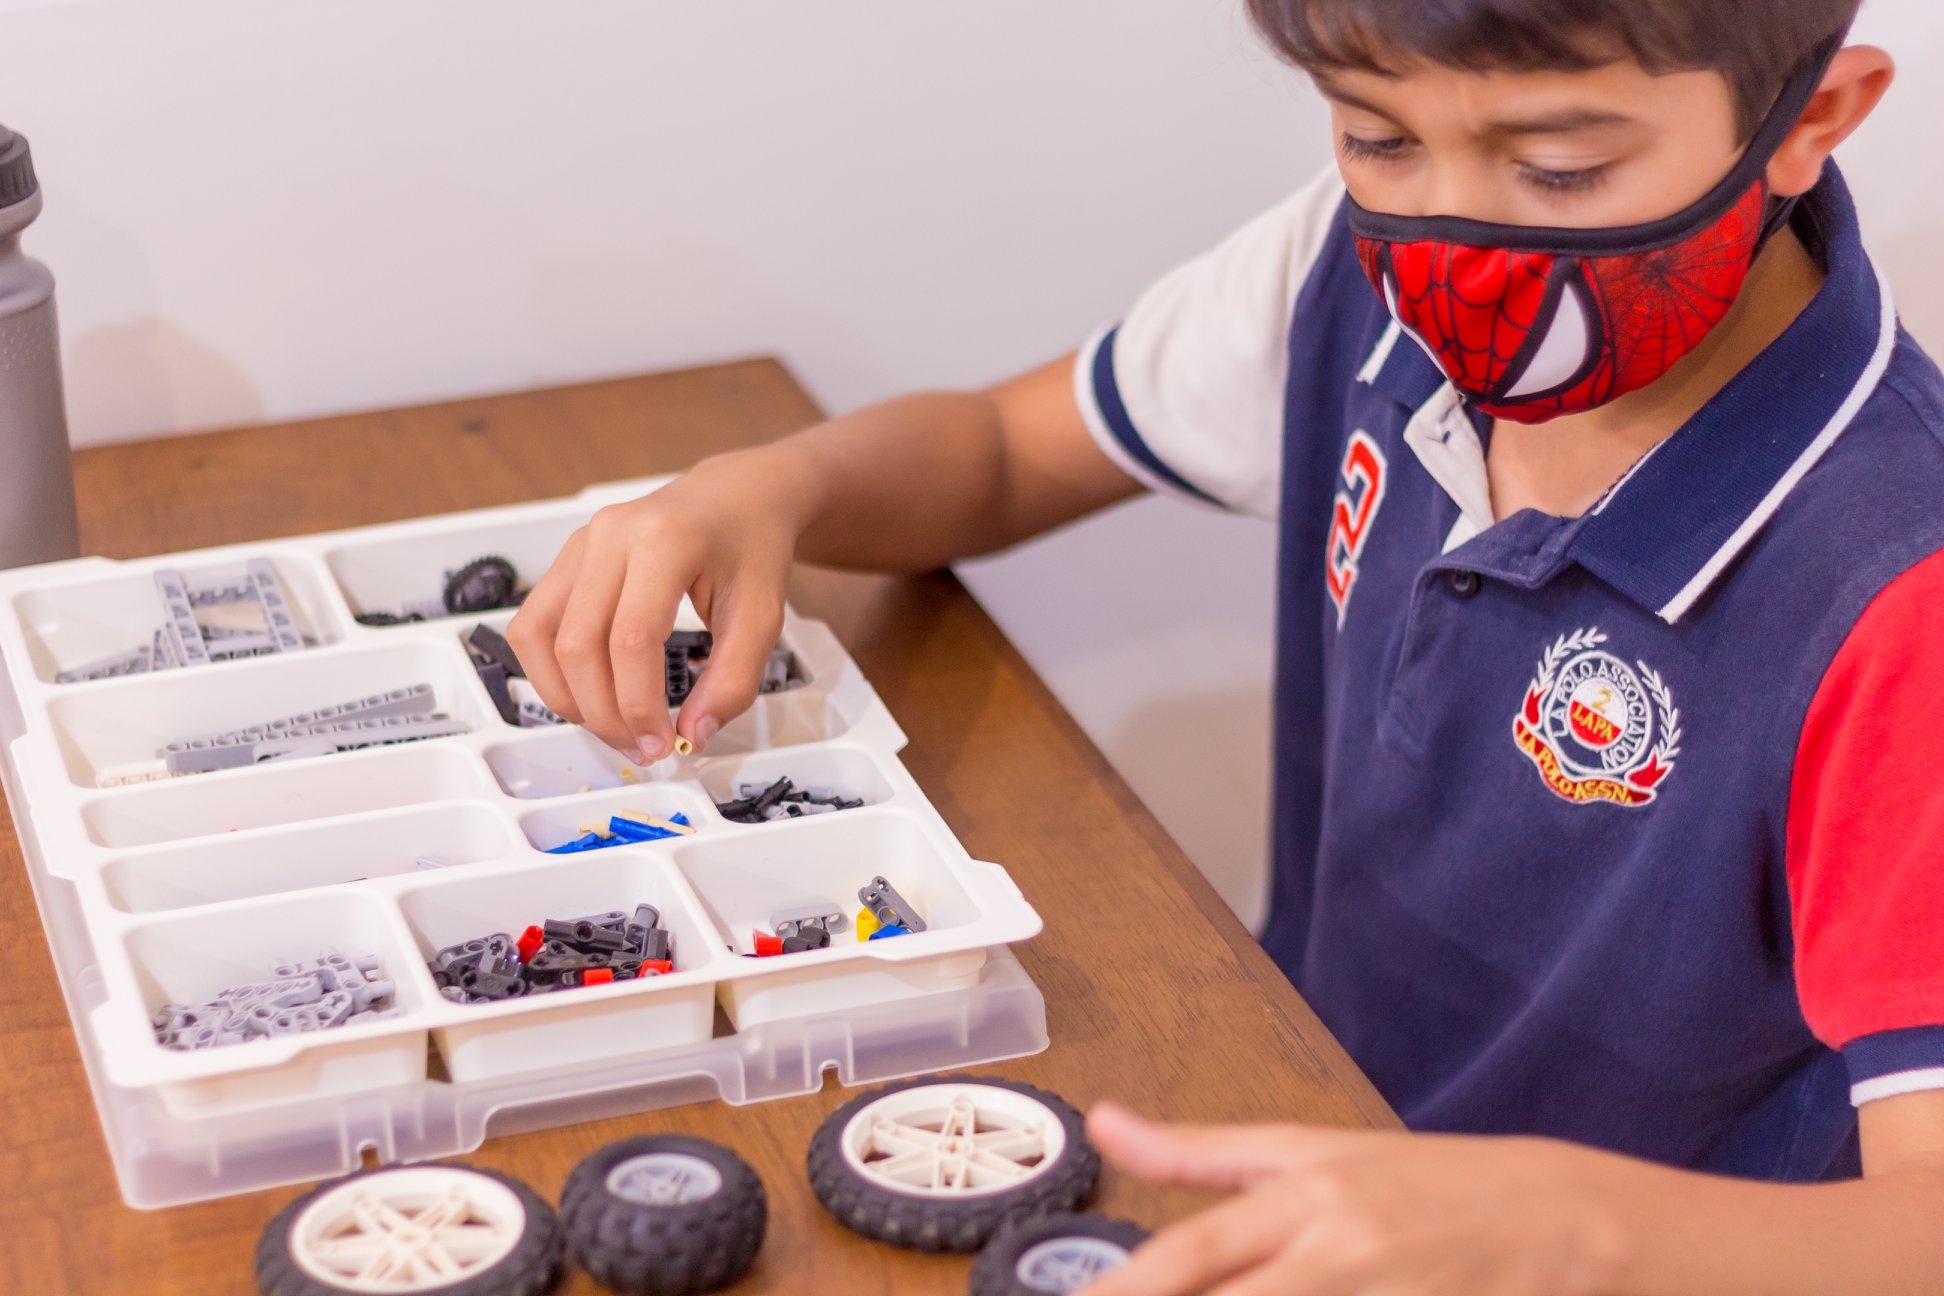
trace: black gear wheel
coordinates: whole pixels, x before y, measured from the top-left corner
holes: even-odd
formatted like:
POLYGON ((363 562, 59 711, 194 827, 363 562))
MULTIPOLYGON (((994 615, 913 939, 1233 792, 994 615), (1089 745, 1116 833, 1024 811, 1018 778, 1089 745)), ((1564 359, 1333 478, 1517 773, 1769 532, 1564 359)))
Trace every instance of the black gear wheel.
POLYGON ((518 575, 515 567, 504 557, 489 555, 471 561, 448 577, 442 598, 448 614, 481 613, 516 605, 518 575))
POLYGON ((1007 1223, 1049 1213, 1072 1211, 1089 1197, 1099 1177, 1100 1157, 1085 1137, 1083 1115, 1060 1097, 1026 1084, 993 1077, 951 1076, 902 1081, 866 1092, 844 1103, 823 1122, 810 1143, 806 1164, 812 1189, 820 1202, 847 1228, 869 1238, 905 1248, 930 1252, 971 1252, 980 1248, 1007 1223), (968 1084, 1006 1089, 1035 1100, 1060 1122, 1066 1139, 1056 1160, 1016 1187, 1000 1191, 945 1197, 902 1192, 856 1171, 841 1145, 845 1126, 864 1107, 890 1094, 923 1087, 947 1088, 968 1084))
MULTIPOLYGON (((440 1296, 539 1296, 553 1286, 560 1270, 563 1253, 562 1231, 552 1207, 525 1183, 507 1174, 456 1163, 441 1163, 435 1168, 466 1173, 495 1181, 513 1192, 525 1212, 521 1235, 510 1253, 489 1267, 463 1276, 447 1286, 417 1289, 440 1296)), ((261 1232, 255 1255, 255 1277, 262 1296, 345 1296, 366 1289, 339 1285, 314 1276, 298 1263, 292 1249, 291 1230, 303 1211, 320 1197, 354 1180, 382 1178, 412 1167, 385 1167, 362 1170, 321 1184, 289 1203, 261 1232)))
POLYGON ((968 1296, 1067 1296, 1124 1264, 1129 1253, 1149 1236, 1146 1230, 1135 1223, 1098 1214, 1052 1214, 1007 1226, 981 1251, 970 1272, 968 1296))
POLYGON ((730 1286, 745 1275, 761 1246, 767 1225, 767 1196, 758 1174, 734 1151, 706 1140, 680 1135, 647 1135, 611 1142, 582 1161, 569 1176, 560 1203, 569 1254, 604 1286, 628 1296, 698 1296, 730 1286), (682 1169, 682 1161, 703 1161, 717 1182, 701 1171, 691 1175, 682 1169))

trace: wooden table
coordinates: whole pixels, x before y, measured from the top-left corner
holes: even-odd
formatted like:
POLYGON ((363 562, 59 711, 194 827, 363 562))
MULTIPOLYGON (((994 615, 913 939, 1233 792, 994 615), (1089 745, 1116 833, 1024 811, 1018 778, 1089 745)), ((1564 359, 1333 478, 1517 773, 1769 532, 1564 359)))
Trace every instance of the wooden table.
MULTIPOLYGON (((1221 901, 958 582, 949 575, 895 579, 800 570, 792 587, 795 607, 830 622, 912 738, 903 759, 973 855, 1003 862, 1046 920, 1046 932, 1019 953, 1048 1002, 1051 1049, 992 1070, 1052 1089, 1079 1105, 1112 1095, 1150 1113, 1191 1120, 1299 1119, 1340 1124, 1393 1125, 1395 1117, 1221 901)), ((569 494, 593 483, 676 470, 717 449, 769 440, 818 419, 819 410, 778 363, 762 360, 610 382, 79 451, 75 456, 84 552, 125 557, 283 536, 569 494)), ((8 818, 0 822, 0 931, 6 952, 0 1014, 0 1290, 40 1296, 117 1291, 156 1296, 252 1292, 252 1251, 261 1226, 299 1190, 290 1188, 152 1213, 121 1204, 8 818)), ((965 1260, 907 1254, 851 1236, 818 1207, 803 1178, 803 1151, 818 1122, 851 1093, 832 1082, 819 1094, 739 1109, 711 1103, 491 1140, 469 1159, 520 1175, 552 1199, 577 1160, 616 1136, 670 1129, 731 1144, 756 1166, 769 1188, 772 1218, 761 1258, 740 1292, 961 1292, 965 1260)), ((1106 1174, 1098 1205, 1153 1225, 1179 1216, 1197 1201, 1106 1174)), ((599 1291, 583 1273, 569 1272, 561 1291, 599 1291)))

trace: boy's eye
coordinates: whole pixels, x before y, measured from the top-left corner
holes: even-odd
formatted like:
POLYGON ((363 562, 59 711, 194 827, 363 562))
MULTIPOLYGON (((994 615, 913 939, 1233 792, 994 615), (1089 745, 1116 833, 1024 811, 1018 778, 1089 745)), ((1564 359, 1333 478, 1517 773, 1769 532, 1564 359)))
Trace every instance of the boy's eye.
POLYGON ((1607 166, 1603 164, 1578 170, 1554 170, 1518 162, 1517 167, 1523 179, 1538 188, 1551 193, 1574 193, 1587 191, 1596 187, 1606 178, 1607 166))
POLYGON ((1341 135, 1340 142, 1341 151, 1345 157, 1362 160, 1393 160, 1403 153, 1411 142, 1403 136, 1372 140, 1361 138, 1346 132, 1341 135))

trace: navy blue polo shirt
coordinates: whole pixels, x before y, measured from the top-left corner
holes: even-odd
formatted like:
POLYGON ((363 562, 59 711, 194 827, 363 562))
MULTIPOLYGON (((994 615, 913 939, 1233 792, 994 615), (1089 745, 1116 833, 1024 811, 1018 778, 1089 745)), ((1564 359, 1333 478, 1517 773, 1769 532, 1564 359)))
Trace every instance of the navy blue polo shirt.
POLYGON ((1944 1085, 1944 799, 1933 794, 1944 746, 1944 378, 1899 326, 1885 285, 1865 254, 1849 194, 1834 166, 1798 207, 1793 228, 1828 271, 1823 288, 1786 333, 1583 516, 1491 515, 1482 427, 1427 356, 1398 331, 1356 262, 1335 176, 1323 179, 1160 282, 1082 352, 1075 389, 1102 450, 1149 485, 1275 520, 1280 529, 1273 892, 1263 944, 1413 1129, 1549 1134, 1677 1165, 1776 1180, 1815 1180, 1859 1171, 1854 1105, 1944 1085))

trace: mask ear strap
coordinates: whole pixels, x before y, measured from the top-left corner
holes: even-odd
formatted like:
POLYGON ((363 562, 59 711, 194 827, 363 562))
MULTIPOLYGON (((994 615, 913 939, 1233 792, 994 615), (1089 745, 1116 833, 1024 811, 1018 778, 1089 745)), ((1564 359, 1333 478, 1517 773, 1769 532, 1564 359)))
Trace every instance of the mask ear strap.
MULTIPOLYGON (((1735 171, 1745 173, 1748 185, 1756 182, 1812 100, 1836 55, 1846 43, 1850 29, 1848 25, 1812 49, 1785 86, 1746 149, 1735 171)), ((1787 225, 1799 201, 1799 195, 1785 198, 1771 198, 1756 245, 1757 254, 1770 239, 1787 225)))

